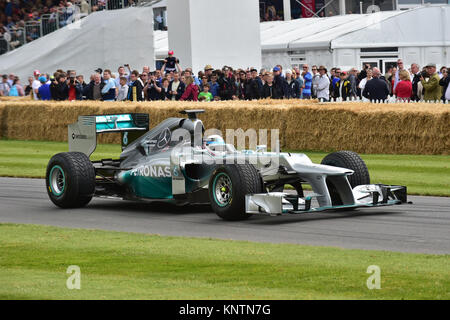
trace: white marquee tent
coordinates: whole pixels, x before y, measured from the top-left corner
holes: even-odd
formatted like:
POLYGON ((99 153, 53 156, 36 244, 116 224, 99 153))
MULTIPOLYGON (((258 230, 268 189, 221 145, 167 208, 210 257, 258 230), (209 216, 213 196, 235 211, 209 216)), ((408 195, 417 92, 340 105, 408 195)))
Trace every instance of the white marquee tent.
MULTIPOLYGON (((290 67, 305 63, 318 65, 360 68, 363 63, 369 63, 384 70, 387 65, 395 63, 398 58, 402 58, 407 65, 414 62, 424 65, 430 62, 434 62, 438 65, 450 65, 450 5, 441 6, 427 6, 404 11, 386 11, 369 14, 356 14, 323 18, 313 18, 261 23, 262 65, 266 68, 270 68, 277 64, 290 67)), ((157 31, 155 35, 155 51, 156 59, 163 59, 167 56, 168 46, 167 32, 157 31)))
MULTIPOLYGON (((269 69, 278 63, 287 68, 305 63, 345 68, 355 67, 360 68, 364 62, 383 69, 401 57, 407 65, 415 62, 422 66, 432 61, 439 66, 450 65, 450 4, 441 6, 427 6, 405 11, 387 11, 362 15, 356 14, 323 18, 313 18, 261 23, 262 66, 269 69)), ((152 32, 152 8, 130 8, 128 9, 95 13, 82 20, 79 28, 63 28, 16 50, 0 56, 0 73, 14 72, 24 79, 36 68, 50 72, 58 68, 67 69, 76 69, 80 74, 90 75, 96 67, 114 68, 124 63, 129 63, 135 68, 140 68, 144 65, 154 65, 153 59, 162 60, 168 55, 168 32, 160 31, 152 32)))
POLYGON ((141 70, 144 65, 154 65, 153 29, 153 10, 150 6, 140 8, 129 8, 121 10, 116 10, 96 12, 77 22, 49 34, 15 50, 0 56, 0 74, 11 72, 19 76, 24 84, 26 78, 33 74, 33 70, 37 69, 44 73, 53 73, 56 69, 69 70, 73 69, 88 78, 98 68, 110 68, 113 72, 117 71, 117 66, 128 63, 134 68, 141 70))

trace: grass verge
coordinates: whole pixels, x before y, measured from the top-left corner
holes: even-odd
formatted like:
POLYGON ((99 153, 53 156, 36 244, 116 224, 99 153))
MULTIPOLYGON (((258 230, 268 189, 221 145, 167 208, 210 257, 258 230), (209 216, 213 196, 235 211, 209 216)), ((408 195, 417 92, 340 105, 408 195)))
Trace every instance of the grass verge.
POLYGON ((0 299, 450 299, 450 281, 449 256, 370 251, 282 244, 274 244, 161 236, 28 225, 0 224, 0 299), (70 275, 65 272, 70 265, 78 265, 81 271, 81 290, 68 290, 65 283, 70 275), (368 290, 366 283, 369 276, 366 272, 369 265, 378 265, 381 270, 381 290, 368 290))
MULTIPOLYGON (((369 155, 361 155, 369 167, 372 183, 407 185, 409 194, 423 195, 450 196, 450 156, 428 155, 369 155)), ((0 140, 0 176, 41 178, 45 177, 45 170, 50 157, 56 153, 68 151, 68 143, 58 142, 0 140)), ((92 159, 97 160, 104 158, 117 158, 121 151, 119 145, 99 145, 92 159)), ((326 153, 314 152, 305 152, 314 162, 319 163, 325 157, 326 153)))

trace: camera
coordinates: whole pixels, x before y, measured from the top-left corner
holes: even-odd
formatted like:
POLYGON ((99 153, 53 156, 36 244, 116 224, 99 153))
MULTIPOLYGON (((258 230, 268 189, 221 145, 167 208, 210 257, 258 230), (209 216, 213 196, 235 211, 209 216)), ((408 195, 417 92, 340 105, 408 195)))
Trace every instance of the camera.
POLYGON ((420 74, 422 75, 420 76, 424 78, 429 77, 428 72, 427 71, 422 71, 420 74))

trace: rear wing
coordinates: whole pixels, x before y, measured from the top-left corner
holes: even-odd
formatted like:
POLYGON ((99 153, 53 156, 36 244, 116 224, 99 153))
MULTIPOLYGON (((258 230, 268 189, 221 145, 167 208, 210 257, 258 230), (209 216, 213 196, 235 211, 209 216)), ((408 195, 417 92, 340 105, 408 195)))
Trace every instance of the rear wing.
POLYGON ((149 114, 134 113, 136 114, 97 115, 87 116, 78 116, 78 122, 68 125, 68 132, 69 152, 80 152, 85 153, 88 157, 95 151, 97 144, 97 134, 119 132, 121 132, 122 150, 145 133, 149 131, 149 114))

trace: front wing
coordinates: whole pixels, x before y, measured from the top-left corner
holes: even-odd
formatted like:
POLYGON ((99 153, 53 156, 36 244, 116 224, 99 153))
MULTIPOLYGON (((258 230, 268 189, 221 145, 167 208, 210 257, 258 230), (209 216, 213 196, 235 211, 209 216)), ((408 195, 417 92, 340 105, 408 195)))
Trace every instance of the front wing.
POLYGON ((273 192, 258 194, 250 194, 246 195, 246 213, 253 214, 279 215, 288 214, 298 214, 310 212, 318 212, 328 210, 346 209, 364 207, 375 207, 397 205, 407 203, 407 188, 404 186, 393 186, 377 184, 371 185, 363 185, 355 187, 353 190, 354 203, 345 205, 337 205, 318 207, 312 207, 312 199, 323 196, 319 194, 310 194, 305 197, 300 197, 296 195, 280 192, 273 192))

